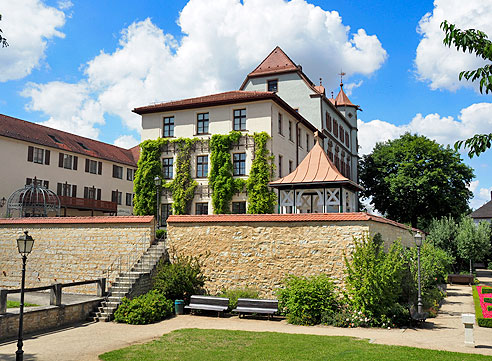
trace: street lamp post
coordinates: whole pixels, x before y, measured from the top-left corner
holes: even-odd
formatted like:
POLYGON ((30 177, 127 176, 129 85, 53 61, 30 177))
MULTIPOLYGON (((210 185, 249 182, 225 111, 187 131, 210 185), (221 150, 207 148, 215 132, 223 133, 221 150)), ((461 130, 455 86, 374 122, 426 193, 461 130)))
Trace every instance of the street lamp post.
POLYGON ((418 291, 417 310, 418 314, 422 314, 422 306, 423 306, 421 294, 421 282, 420 261, 420 249, 422 245, 422 235, 418 232, 417 232, 414 237, 418 252, 418 291))
POLYGON ((23 267, 22 268, 21 293, 20 303, 19 324, 18 340, 17 345, 16 357, 16 361, 23 361, 23 352, 22 348, 23 344, 23 322, 24 300, 25 275, 26 267, 27 255, 31 252, 34 243, 34 239, 29 235, 28 236, 28 231, 24 231, 24 235, 20 236, 17 240, 18 251, 22 256, 23 267))
POLYGON ((160 192, 161 180, 159 176, 156 176, 154 179, 155 184, 156 188, 156 215, 157 225, 157 229, 159 229, 160 225, 159 219, 160 203, 160 196, 159 198, 160 192))

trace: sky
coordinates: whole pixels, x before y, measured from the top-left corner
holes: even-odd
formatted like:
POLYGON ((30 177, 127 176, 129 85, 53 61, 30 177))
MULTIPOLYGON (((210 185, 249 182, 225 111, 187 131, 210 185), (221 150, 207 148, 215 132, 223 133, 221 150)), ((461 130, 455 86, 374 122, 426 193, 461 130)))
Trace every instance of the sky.
MULTIPOLYGON (((424 135, 444 145, 453 145, 456 140, 492 131, 492 95, 480 95, 477 84, 457 80, 460 70, 475 69, 485 63, 479 58, 442 45, 443 33, 438 26, 445 19, 461 28, 477 28, 492 36, 492 0, 378 1, 258 0, 118 1, 102 0, 0 0, 1 28, 10 45, 0 49, 0 113, 129 148, 140 141, 140 116, 130 112, 132 108, 154 103, 238 89, 245 77, 278 45, 291 57, 316 84, 320 77, 328 93, 338 94, 341 70, 345 73, 344 88, 353 103, 361 106, 358 122, 360 154, 370 153, 375 143, 397 138, 406 131, 424 135)), ((472 160, 462 151, 463 160, 474 169, 475 178, 469 186, 475 195, 470 204, 474 210, 490 200, 492 188, 491 166, 492 149, 472 160)))

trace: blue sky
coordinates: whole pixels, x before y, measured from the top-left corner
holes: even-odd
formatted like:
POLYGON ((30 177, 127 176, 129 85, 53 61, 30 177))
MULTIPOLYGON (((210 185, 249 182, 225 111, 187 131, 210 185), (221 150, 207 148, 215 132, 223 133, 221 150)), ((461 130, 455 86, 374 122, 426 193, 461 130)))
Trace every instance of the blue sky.
MULTIPOLYGON (((133 107, 151 103, 237 89, 246 75, 278 44, 317 83, 321 76, 327 91, 337 93, 340 69, 347 73, 344 79, 345 87, 352 101, 363 109, 359 116, 359 141, 362 153, 370 152, 376 142, 395 138, 407 131, 425 135, 443 144, 449 144, 478 132, 490 132, 492 128, 492 95, 480 95, 475 85, 457 80, 459 70, 476 68, 482 63, 472 55, 459 53, 442 45, 441 20, 447 19, 463 28, 475 27, 492 35, 492 0, 470 0, 465 3, 455 0, 399 2, 395 1, 362 1, 248 0, 134 1, 0 0, 1 27, 11 46, 0 50, 0 113, 43 124, 126 147, 134 146, 139 140, 139 117, 130 112, 133 107)), ((475 195, 471 204, 474 209, 490 199, 492 150, 471 160, 463 153, 464 161, 474 168, 476 177, 470 186, 475 195)))

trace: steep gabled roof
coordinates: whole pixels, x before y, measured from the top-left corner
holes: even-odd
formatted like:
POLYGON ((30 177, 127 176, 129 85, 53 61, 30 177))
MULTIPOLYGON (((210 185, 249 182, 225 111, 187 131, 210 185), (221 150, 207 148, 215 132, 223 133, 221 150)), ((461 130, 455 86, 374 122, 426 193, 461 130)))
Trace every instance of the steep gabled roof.
POLYGON ((342 175, 329 158, 318 141, 296 169, 288 175, 275 181, 268 183, 273 187, 280 187, 290 185, 308 185, 318 184, 322 185, 331 184, 349 184, 359 190, 364 189, 354 182, 342 175))
POLYGON ((124 164, 136 167, 137 162, 132 151, 112 145, 59 130, 8 116, 0 114, 0 136, 3 136, 40 145, 59 149, 62 151, 66 151, 124 164))
POLYGON ((479 208, 473 212, 469 215, 473 218, 482 219, 492 219, 492 201, 489 201, 479 208))
POLYGON ((252 72, 248 74, 249 77, 262 76, 268 74, 282 73, 289 72, 294 72, 299 70, 299 68, 285 53, 278 45, 252 72))

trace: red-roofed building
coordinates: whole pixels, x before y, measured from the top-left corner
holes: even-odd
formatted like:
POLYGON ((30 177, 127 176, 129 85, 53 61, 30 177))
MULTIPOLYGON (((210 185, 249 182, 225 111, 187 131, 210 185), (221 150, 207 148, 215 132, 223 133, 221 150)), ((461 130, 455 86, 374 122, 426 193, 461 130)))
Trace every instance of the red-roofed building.
MULTIPOLYGON (((357 107, 351 109, 347 116, 337 107, 335 102, 327 99, 323 85, 316 85, 304 74, 301 65, 297 65, 277 46, 246 78, 239 90, 159 103, 136 108, 132 111, 142 116, 142 140, 163 138, 200 138, 205 146, 196 146, 191 157, 191 173, 199 185, 196 189, 191 208, 191 214, 206 214, 213 213, 211 202, 211 190, 208 185, 208 173, 210 162, 208 140, 215 134, 227 134, 233 130, 240 131, 243 136, 239 142, 231 151, 231 155, 235 177, 247 179, 254 157, 255 146, 252 137, 254 133, 265 132, 271 136, 267 146, 274 158, 276 170, 275 178, 280 178, 292 172, 308 154, 316 143, 315 138, 316 133, 334 166, 341 175, 354 182, 357 180, 357 107)), ((162 154, 163 178, 172 179, 176 173, 174 167, 176 152, 169 146, 162 154)), ((234 213, 246 213, 247 193, 234 194, 231 211, 234 213)), ((165 192, 162 198, 162 219, 166 219, 172 207, 172 194, 165 192)))
POLYGON ((5 217, 8 198, 15 191, 36 180, 40 184, 57 193, 61 201, 61 215, 74 216, 106 215, 110 214, 127 215, 132 214, 133 180, 139 154, 138 147, 128 150, 116 146, 37 124, 0 114, 0 163, 2 167, 0 187, 0 217, 5 217))

